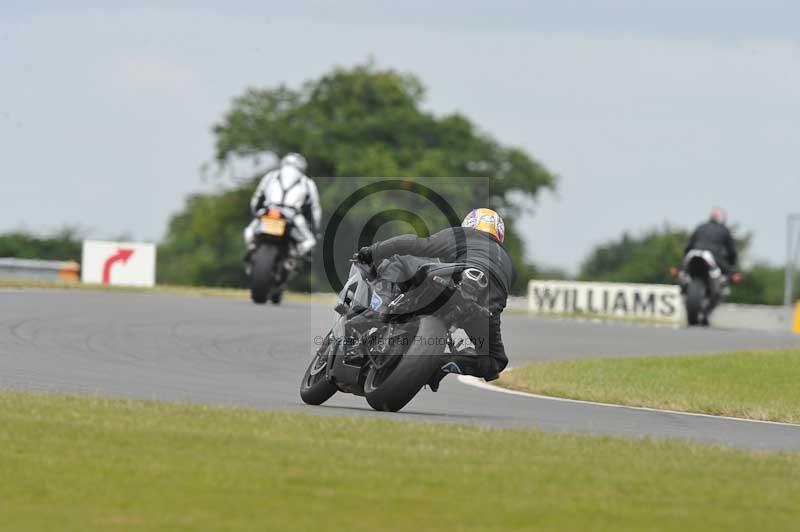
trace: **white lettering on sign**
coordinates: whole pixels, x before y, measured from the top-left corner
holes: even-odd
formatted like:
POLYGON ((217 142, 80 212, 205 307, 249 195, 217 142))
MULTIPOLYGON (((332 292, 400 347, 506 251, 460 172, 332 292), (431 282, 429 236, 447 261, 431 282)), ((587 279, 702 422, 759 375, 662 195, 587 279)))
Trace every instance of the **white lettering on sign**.
POLYGON ((154 286, 155 282, 156 251, 155 245, 147 243, 115 242, 101 241, 84 241, 83 246, 81 272, 83 283, 93 283, 128 286, 154 286))
POLYGON ((580 282, 566 281, 546 281, 530 280, 528 287, 529 310, 542 313, 565 314, 579 314, 607 316, 645 318, 678 322, 683 321, 683 304, 679 287, 672 285, 660 285, 580 282))

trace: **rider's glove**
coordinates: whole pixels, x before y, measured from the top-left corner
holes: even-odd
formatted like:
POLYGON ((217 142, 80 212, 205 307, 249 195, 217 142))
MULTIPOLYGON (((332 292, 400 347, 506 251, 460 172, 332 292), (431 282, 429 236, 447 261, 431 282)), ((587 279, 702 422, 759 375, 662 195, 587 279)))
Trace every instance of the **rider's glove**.
POLYGON ((370 246, 365 246, 360 249, 357 254, 357 258, 358 262, 365 264, 372 264, 372 250, 370 246))

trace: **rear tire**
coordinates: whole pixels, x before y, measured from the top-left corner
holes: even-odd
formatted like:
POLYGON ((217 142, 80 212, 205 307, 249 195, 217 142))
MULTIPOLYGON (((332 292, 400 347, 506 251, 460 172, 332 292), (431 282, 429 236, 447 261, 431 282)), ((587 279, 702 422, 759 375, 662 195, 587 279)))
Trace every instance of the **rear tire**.
POLYGON ((428 381, 441 364, 447 331, 444 325, 437 317, 426 316, 421 319, 416 337, 424 342, 414 342, 407 352, 403 355, 390 374, 384 377, 379 370, 371 367, 367 374, 364 386, 365 395, 368 403, 374 410, 396 412, 403 408, 420 390, 428 381))
POLYGON ((273 280, 273 274, 278 254, 278 250, 274 246, 262 244, 256 248, 252 256, 251 281, 251 298, 254 303, 261 304, 266 303, 273 280))
POLYGON ((690 326, 695 326, 700 324, 702 320, 701 318, 702 306, 705 296, 706 288, 705 284, 702 280, 696 279, 692 279, 687 287, 686 300, 687 321, 690 326))
POLYGON ((315 355, 307 368, 300 386, 300 394, 301 398, 306 404, 313 405, 320 405, 326 401, 338 391, 337 387, 328 381, 326 377, 328 354, 332 348, 331 341, 332 336, 329 332, 322 345, 315 355))

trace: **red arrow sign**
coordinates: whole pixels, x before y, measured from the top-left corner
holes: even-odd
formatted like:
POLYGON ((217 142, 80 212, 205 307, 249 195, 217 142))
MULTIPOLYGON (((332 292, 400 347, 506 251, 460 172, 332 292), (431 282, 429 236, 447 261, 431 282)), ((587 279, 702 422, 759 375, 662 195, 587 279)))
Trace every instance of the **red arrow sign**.
POLYGON ((120 261, 126 263, 135 251, 134 249, 124 248, 119 248, 116 254, 109 257, 104 263, 102 281, 103 284, 109 284, 110 280, 111 268, 115 263, 120 261))

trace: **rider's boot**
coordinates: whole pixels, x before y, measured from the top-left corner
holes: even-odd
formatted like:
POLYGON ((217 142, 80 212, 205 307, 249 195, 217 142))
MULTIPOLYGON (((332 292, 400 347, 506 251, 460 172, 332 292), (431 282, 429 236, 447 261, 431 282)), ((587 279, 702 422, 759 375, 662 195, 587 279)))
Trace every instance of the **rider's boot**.
POLYGON ((443 359, 445 363, 440 368, 431 378, 427 384, 434 392, 438 391, 441 380, 448 374, 452 373, 462 375, 469 375, 481 378, 488 382, 495 380, 499 377, 494 359, 487 355, 465 354, 455 354, 447 356, 443 359))

